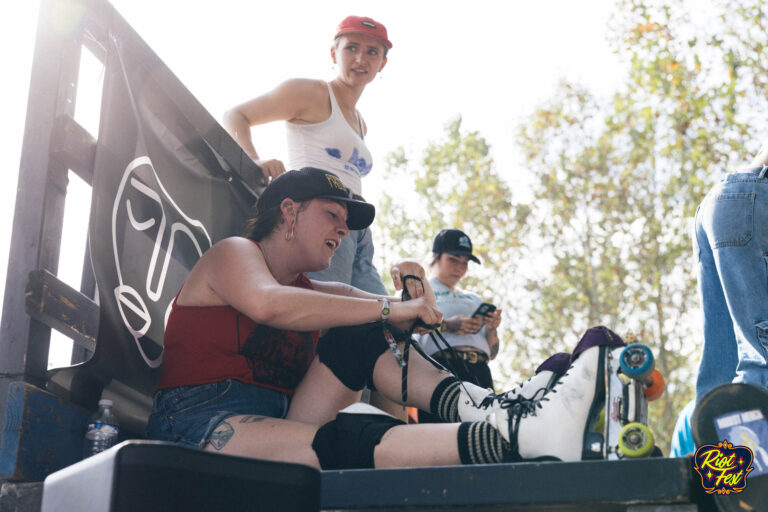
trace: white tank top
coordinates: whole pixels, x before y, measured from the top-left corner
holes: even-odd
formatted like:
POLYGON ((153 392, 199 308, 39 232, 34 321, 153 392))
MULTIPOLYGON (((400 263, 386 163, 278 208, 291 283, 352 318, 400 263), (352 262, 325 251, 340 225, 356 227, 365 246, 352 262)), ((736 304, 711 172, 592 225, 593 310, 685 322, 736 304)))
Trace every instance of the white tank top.
POLYGON ((331 107, 331 116, 323 122, 306 125, 286 122, 288 161, 288 169, 299 169, 303 167, 315 167, 333 172, 339 176, 344 184, 355 194, 362 195, 361 178, 372 170, 372 157, 362 137, 350 126, 339 107, 330 85, 328 85, 331 107))

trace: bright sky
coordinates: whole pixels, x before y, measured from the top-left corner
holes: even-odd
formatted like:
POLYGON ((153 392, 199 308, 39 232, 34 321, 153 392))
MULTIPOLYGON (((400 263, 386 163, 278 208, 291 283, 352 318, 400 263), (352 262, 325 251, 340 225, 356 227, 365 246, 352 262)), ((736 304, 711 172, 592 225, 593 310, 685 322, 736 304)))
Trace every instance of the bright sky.
MULTIPOLYGON (((385 71, 369 85, 357 106, 368 123, 367 141, 374 157, 373 173, 362 182, 365 196, 375 203, 379 195, 385 155, 400 145, 419 152, 428 141, 441 138, 444 124, 461 113, 465 129, 480 131, 492 146, 498 170, 514 184, 525 178, 514 145, 514 130, 537 105, 548 98, 561 77, 581 82, 598 94, 610 94, 621 74, 619 64, 605 41, 606 27, 615 1, 521 0, 389 0, 385 2, 285 0, 281 2, 257 2, 250 0, 116 0, 111 2, 215 118, 220 119, 226 109, 268 90, 289 77, 333 78, 329 50, 335 27, 348 14, 371 16, 386 25, 393 45, 385 71)), ((3 81, 0 97, 0 166, 9 183, 0 189, 0 283, 4 290, 15 190, 21 147, 38 6, 38 0, 8 1, 0 21, 0 58, 3 81)), ((254 142, 261 156, 282 158, 285 153, 281 124, 254 129, 254 142)), ((64 250, 59 276, 78 286, 82 251, 64 250)))

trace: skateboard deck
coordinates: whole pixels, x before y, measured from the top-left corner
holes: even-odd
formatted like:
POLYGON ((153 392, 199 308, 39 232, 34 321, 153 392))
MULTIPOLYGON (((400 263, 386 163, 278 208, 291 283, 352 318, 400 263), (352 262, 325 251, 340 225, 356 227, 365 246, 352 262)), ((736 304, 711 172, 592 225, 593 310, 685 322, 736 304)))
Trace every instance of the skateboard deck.
POLYGON ((713 495, 718 508, 723 512, 768 511, 768 389, 748 384, 725 384, 712 389, 698 400, 691 422, 692 433, 697 449, 694 459, 704 490, 713 495), (732 446, 720 444, 726 441, 732 446))

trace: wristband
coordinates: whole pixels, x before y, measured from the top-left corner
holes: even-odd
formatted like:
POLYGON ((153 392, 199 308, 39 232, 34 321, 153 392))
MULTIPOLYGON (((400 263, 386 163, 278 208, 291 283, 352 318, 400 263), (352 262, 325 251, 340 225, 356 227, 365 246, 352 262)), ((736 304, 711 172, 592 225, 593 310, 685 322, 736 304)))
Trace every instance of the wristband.
POLYGON ((389 300, 388 298, 384 298, 382 297, 377 300, 382 303, 381 314, 380 321, 386 321, 389 319, 391 312, 389 300))

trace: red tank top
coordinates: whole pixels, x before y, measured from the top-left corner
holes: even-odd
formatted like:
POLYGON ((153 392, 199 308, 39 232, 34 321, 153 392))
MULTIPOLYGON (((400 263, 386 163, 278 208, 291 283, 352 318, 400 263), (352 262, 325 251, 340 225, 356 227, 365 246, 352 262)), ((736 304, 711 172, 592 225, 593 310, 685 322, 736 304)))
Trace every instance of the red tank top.
MULTIPOLYGON (((181 386, 206 384, 231 379, 280 391, 291 396, 296 387, 305 374, 315 355, 319 331, 306 332, 282 330, 254 323, 251 319, 230 306, 179 306, 175 300, 165 329, 163 362, 158 390, 181 386)), ((292 286, 312 289, 311 281, 301 273, 292 286)))

